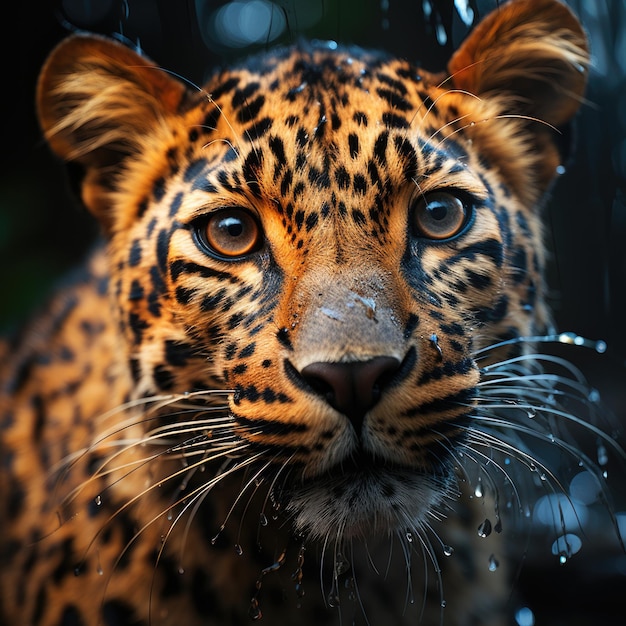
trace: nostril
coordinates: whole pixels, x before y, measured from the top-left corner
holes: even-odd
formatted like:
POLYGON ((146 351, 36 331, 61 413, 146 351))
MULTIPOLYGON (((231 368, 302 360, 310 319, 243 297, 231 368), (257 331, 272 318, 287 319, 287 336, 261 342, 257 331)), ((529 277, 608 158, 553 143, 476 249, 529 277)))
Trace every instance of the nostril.
POLYGON ((360 426, 364 416, 378 401, 382 392, 400 366, 399 360, 393 357, 381 356, 365 361, 359 361, 343 363, 329 362, 317 362, 304 367, 300 373, 302 377, 313 390, 321 396, 334 408, 347 416, 356 426, 360 426))

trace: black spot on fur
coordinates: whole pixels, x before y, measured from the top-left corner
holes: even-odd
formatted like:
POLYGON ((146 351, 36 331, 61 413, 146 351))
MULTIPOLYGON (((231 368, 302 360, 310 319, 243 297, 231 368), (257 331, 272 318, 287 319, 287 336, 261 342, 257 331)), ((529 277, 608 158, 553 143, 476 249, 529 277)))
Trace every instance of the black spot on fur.
POLYGON ((382 119, 383 123, 387 128, 396 129, 405 129, 409 127, 409 123, 407 119, 399 115, 389 112, 383 114, 382 119))
POLYGON ((256 141, 262 137, 272 128, 273 122, 272 118, 266 117, 260 120, 248 128, 245 133, 244 136, 248 141, 252 142, 256 141))
POLYGON ((257 117, 265 102, 265 98, 263 95, 259 95, 253 100, 249 102, 244 106, 240 109, 237 115, 238 119, 241 123, 247 123, 253 120, 257 117))
POLYGON ((174 381, 173 375, 171 371, 162 364, 159 364, 154 367, 153 374, 153 378, 155 383, 158 388, 165 391, 169 390, 173 387, 174 381))
POLYGON ((130 267, 136 267, 141 262, 142 254, 142 250, 141 243, 138 239, 134 239, 132 243, 128 261, 130 267))
POLYGON ((198 158, 190 163, 185 170, 183 177, 184 182, 188 183, 192 181, 201 174, 207 164, 205 158, 198 158))
POLYGON ((361 111, 358 111, 353 114, 353 120, 360 126, 368 127, 368 119, 367 114, 361 111))

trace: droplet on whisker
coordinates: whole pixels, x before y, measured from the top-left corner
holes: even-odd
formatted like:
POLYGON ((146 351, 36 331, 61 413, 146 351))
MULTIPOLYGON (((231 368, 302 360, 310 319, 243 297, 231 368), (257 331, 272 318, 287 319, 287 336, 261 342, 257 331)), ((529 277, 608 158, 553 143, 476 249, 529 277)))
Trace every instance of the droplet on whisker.
POLYGON ((478 498, 481 498, 483 495, 483 488, 481 479, 479 478, 476 486, 474 491, 474 495, 478 498))
POLYGON ((477 530, 479 537, 484 538, 490 535, 492 530, 492 526, 490 520, 487 518, 480 524, 477 530))
POLYGON ((338 595, 335 591, 331 591, 328 596, 327 599, 327 603, 330 608, 334 608, 340 604, 340 599, 338 595))
POLYGON ((262 613, 260 609, 258 599, 255 597, 251 599, 248 615, 252 620, 256 621, 262 618, 262 613))
POLYGON ((348 561, 341 553, 337 553, 337 554, 334 566, 334 572, 336 577, 344 573, 350 569, 350 565, 348 561))
POLYGON ((499 561, 496 559, 494 554, 491 554, 489 558, 488 565, 488 571, 493 572, 497 570, 499 566, 499 561))

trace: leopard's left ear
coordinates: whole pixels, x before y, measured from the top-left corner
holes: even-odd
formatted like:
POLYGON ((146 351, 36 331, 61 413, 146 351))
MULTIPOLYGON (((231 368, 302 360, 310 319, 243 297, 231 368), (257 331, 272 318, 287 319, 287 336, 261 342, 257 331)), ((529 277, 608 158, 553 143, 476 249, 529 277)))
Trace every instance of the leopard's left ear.
POLYGON ((513 0, 496 9, 479 23, 449 62, 448 69, 455 87, 482 97, 507 97, 507 113, 532 117, 556 127, 568 121, 579 108, 586 85, 589 57, 586 37, 578 20, 566 6, 557 0, 513 0))

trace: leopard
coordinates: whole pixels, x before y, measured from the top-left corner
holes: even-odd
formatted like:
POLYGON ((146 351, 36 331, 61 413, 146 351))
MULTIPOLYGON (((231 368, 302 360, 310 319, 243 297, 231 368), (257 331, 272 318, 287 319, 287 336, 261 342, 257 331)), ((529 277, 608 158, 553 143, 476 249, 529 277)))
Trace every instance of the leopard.
MULTIPOLYGON (((101 240, 19 332, 0 343, 0 521, 0 621, 5 624, 108 626, 280 624, 510 624, 511 596, 502 508, 522 509, 525 477, 558 492, 560 481, 532 445, 550 441, 567 455, 576 448, 555 430, 559 411, 555 379, 540 375, 542 337, 576 340, 555 332, 547 297, 543 209, 564 157, 558 139, 582 105, 589 69, 586 33, 572 11, 558 0, 511 0, 484 17, 455 51, 443 72, 431 72, 383 51, 324 41, 301 41, 261 52, 216 71, 201 88, 160 66, 127 43, 93 33, 72 33, 51 52, 37 82, 37 110, 43 137, 66 167, 73 191, 100 226, 101 240)), ((585 467, 600 479, 601 470, 588 458, 585 467)))

